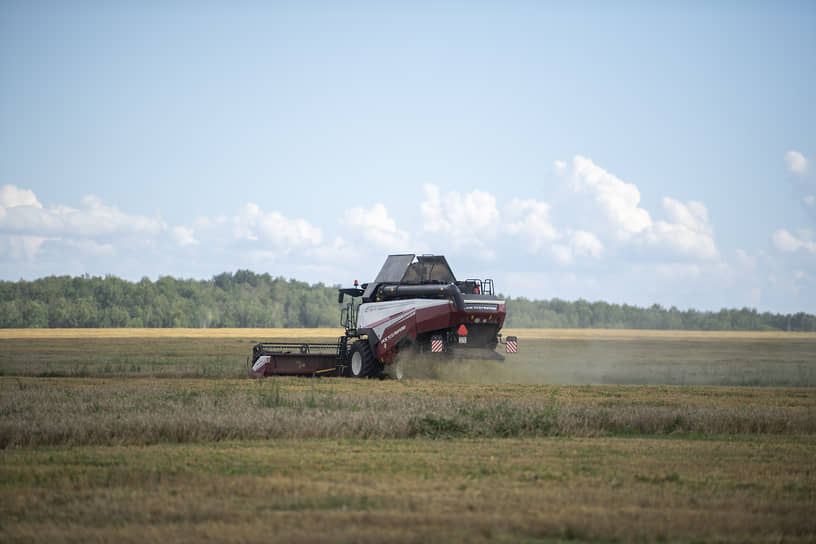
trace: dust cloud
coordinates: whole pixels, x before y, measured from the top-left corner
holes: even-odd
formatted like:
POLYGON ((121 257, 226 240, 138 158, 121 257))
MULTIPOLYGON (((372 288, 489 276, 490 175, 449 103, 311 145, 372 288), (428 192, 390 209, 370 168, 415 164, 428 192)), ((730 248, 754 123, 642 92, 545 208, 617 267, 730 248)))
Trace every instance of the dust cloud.
POLYGON ((708 340, 673 339, 669 338, 651 339, 636 336, 633 332, 627 339, 520 339, 518 353, 505 355, 504 361, 453 358, 430 353, 400 357, 398 363, 402 365, 404 376, 409 379, 432 379, 449 382, 492 384, 510 383, 525 384, 589 385, 596 384, 633 385, 740 386, 816 387, 816 338, 766 338, 750 339, 725 337, 708 340))

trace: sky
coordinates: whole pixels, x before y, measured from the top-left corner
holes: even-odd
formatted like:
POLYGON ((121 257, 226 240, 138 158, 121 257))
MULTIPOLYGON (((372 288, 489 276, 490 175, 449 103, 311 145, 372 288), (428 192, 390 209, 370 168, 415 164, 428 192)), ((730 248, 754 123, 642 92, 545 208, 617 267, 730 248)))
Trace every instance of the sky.
POLYGON ((816 312, 816 9, 815 2, 192 2, 47 2, 10 0, 0 3, 0 279, 14 281, 56 275, 114 275, 130 280, 168 276, 201 279, 240 269, 331 285, 373 280, 388 253, 444 253, 459 278, 492 278, 503 295, 714 310, 746 307, 775 312, 816 312))

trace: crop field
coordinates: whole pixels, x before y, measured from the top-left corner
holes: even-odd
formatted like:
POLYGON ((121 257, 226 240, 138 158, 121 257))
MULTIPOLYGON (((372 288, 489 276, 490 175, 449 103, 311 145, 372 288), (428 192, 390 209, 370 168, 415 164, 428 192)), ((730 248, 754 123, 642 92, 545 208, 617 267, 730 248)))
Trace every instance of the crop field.
POLYGON ((246 379, 246 356, 259 340, 331 341, 340 330, 120 330, 0 330, 0 541, 453 542, 667 541, 813 542, 816 535, 816 334, 518 330, 520 353, 503 362, 411 360, 406 380, 357 380, 345 378, 290 378, 246 379))
MULTIPOLYGON (((519 336, 521 349, 504 363, 487 362, 432 365, 417 365, 418 377, 470 383, 700 385, 726 385, 816 387, 816 334, 675 331, 575 330, 505 330, 505 334, 519 336)), ((71 377, 241 378, 246 375, 246 359, 254 342, 271 339, 295 342, 331 342, 343 333, 342 329, 38 329, 0 330, 0 374, 18 376, 71 377)))

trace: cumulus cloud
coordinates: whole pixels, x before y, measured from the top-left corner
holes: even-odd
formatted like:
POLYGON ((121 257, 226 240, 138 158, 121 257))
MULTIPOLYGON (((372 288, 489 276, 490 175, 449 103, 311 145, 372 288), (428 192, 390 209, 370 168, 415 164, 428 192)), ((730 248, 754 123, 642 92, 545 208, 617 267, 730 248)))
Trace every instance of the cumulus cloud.
POLYGON ((176 226, 171 229, 171 236, 178 245, 183 247, 199 245, 199 241, 195 238, 194 229, 181 226, 176 226))
POLYGON ((355 207, 345 211, 343 223, 349 226, 365 240, 381 248, 385 248, 390 251, 405 250, 409 249, 409 236, 405 232, 398 229, 395 222, 388 214, 387 208, 382 203, 376 203, 371 208, 355 207))
MULTIPOLYGON (((190 225, 169 225, 159 217, 149 217, 125 212, 93 195, 84 197, 79 206, 56 205, 44 206, 33 191, 11 185, 0 187, 0 260, 15 264, 18 270, 46 270, 53 266, 70 268, 78 274, 88 270, 105 273, 145 264, 142 275, 153 265, 174 261, 176 248, 185 248, 199 257, 198 262, 209 264, 215 254, 236 266, 262 265, 289 255, 297 255, 317 261, 324 252, 335 255, 348 249, 339 236, 324 248, 323 231, 305 219, 288 217, 277 211, 264 211, 258 204, 248 203, 235 214, 212 217, 200 217, 190 225)), ((388 218, 384 210, 376 207, 364 215, 380 227, 381 244, 386 242, 381 238, 390 233, 394 238, 403 235, 388 218)))
POLYGON ((574 229, 558 229, 553 223, 550 213, 552 208, 549 203, 532 199, 513 199, 499 210, 496 199, 492 194, 479 190, 463 195, 453 192, 442 195, 438 187, 431 185, 425 185, 425 198, 420 207, 425 231, 444 238, 455 247, 466 245, 479 248, 482 254, 491 255, 493 250, 485 246, 485 240, 490 241, 502 235, 521 244, 528 253, 550 256, 560 265, 569 265, 579 258, 600 258, 605 246, 596 235, 586 230, 574 229))
MULTIPOLYGON (((713 236, 713 230, 710 225, 707 207, 702 202, 690 201, 683 203, 673 198, 663 197, 662 204, 667 220, 653 220, 651 214, 640 206, 640 192, 636 185, 624 181, 594 163, 591 159, 581 156, 574 156, 571 171, 564 166, 564 162, 558 161, 557 169, 569 179, 571 188, 578 194, 587 195, 605 218, 612 234, 618 243, 644 246, 663 251, 669 251, 689 258, 708 260, 718 259, 719 255, 713 236)), ((562 249, 561 258, 566 254, 562 249)))
POLYGON ((506 233, 518 236, 523 239, 529 244, 529 248, 534 252, 549 244, 558 238, 559 234, 551 222, 550 215, 551 206, 547 203, 534 200, 527 200, 513 199, 503 210, 502 222, 506 233))
MULTIPOLYGON (((572 188, 579 193, 588 195, 600 209, 611 225, 617 238, 621 240, 625 240, 650 228, 652 224, 652 220, 648 211, 640 207, 640 193, 636 185, 625 182, 593 163, 591 159, 578 155, 573 158, 571 176, 570 180, 572 188)), ((567 170, 562 162, 556 161, 556 169, 567 175, 567 170)))
POLYGON ((586 231, 579 230, 575 231, 568 231, 564 237, 564 242, 560 243, 556 243, 552 245, 552 253, 556 261, 564 265, 570 264, 574 261, 576 257, 590 257, 596 259, 600 258, 604 247, 601 241, 592 233, 586 231))
POLYGON ((43 244, 48 239, 42 237, 30 236, 0 235, 0 256, 4 256, 15 261, 33 261, 43 244))
POLYGON ((424 199, 420 206, 420 212, 424 231, 431 233, 446 233, 456 247, 471 244, 482 247, 484 239, 494 239, 500 223, 500 216, 494 195, 481 190, 475 190, 463 196, 456 192, 448 192, 443 198, 438 187, 429 183, 423 186, 424 199))
POLYGON ((705 205, 696 201, 690 201, 685 205, 677 200, 667 197, 663 198, 663 206, 670 220, 693 231, 702 232, 709 232, 710 230, 708 223, 708 211, 705 205))
POLYGON ((574 255, 581 256, 587 256, 595 258, 599 258, 603 250, 603 245, 599 239, 594 234, 590 232, 578 230, 570 233, 569 238, 574 255))
POLYGON ((808 161, 800 151, 791 150, 786 153, 784 158, 789 172, 796 175, 801 175, 807 172, 809 164, 808 161))
POLYGON ((255 241, 254 251, 267 251, 278 256, 294 250, 304 252, 310 248, 319 247, 323 239, 322 230, 303 219, 289 218, 276 211, 264 212, 257 204, 249 203, 234 216, 201 217, 190 226, 170 226, 159 217, 149 217, 125 212, 93 195, 84 196, 79 207, 63 205, 45 207, 33 191, 12 185, 0 186, 0 255, 10 261, 34 262, 40 252, 46 251, 51 258, 69 254, 75 257, 104 258, 121 254, 121 248, 128 247, 130 251, 137 245, 155 257, 174 248, 217 247, 219 251, 237 247, 240 242, 255 241))
POLYGON ((166 227, 160 219, 123 213, 114 206, 106 206, 96 196, 87 196, 82 200, 83 208, 75 208, 63 205, 45 209, 32 191, 21 189, 12 185, 5 185, 0 192, 0 232, 30 236, 51 237, 90 237, 120 234, 133 234, 155 236, 166 227))
POLYGON ((652 244, 662 247, 670 248, 677 253, 694 258, 705 259, 716 259, 719 255, 712 234, 712 230, 708 222, 708 210, 701 202, 691 201, 685 204, 666 196, 663 200, 663 207, 670 221, 656 221, 646 233, 648 241, 652 244))
POLYGON ((799 232, 799 236, 795 236, 785 229, 777 229, 772 236, 772 242, 775 248, 780 251, 786 253, 793 253, 801 249, 812 253, 816 253, 816 243, 812 239, 812 233, 808 230, 803 230, 799 232))
POLYGON ((0 190, 0 210, 20 206, 30 206, 38 208, 42 208, 41 204, 37 199, 34 191, 19 188, 13 185, 5 185, 0 190))
POLYGON ((573 193, 584 197, 605 221, 606 230, 587 229, 580 221, 564 227, 557 227, 551 216, 552 207, 549 203, 532 199, 513 199, 499 211, 494 196, 479 189, 463 196, 453 191, 442 196, 438 186, 425 185, 425 197, 420 207, 425 231, 449 237, 455 247, 465 244, 479 245, 481 241, 493 239, 497 232, 518 239, 530 253, 551 255, 558 264, 571 264, 577 258, 599 259, 607 248, 601 238, 606 238, 612 246, 630 247, 656 254, 668 254, 694 260, 716 261, 720 258, 707 208, 704 203, 693 200, 683 202, 666 196, 662 201, 664 218, 657 220, 640 204, 641 196, 638 186, 626 182, 594 163, 591 159, 578 155, 571 162, 555 161, 554 166, 557 173, 568 180, 573 193))
POLYGON ((316 246, 322 242, 322 230, 303 219, 291 219, 276 211, 265 212, 256 204, 249 202, 233 220, 233 232, 236 238, 253 241, 261 241, 270 243, 279 248, 288 249, 304 246, 316 246))

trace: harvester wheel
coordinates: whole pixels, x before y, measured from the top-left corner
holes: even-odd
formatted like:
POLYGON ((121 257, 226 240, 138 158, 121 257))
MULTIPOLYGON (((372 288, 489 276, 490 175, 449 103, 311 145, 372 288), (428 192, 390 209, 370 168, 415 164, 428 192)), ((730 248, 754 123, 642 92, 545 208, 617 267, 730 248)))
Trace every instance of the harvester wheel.
POLYGON ((380 372, 380 366, 374 355, 368 342, 364 340, 358 340, 353 344, 351 349, 350 366, 351 373, 353 377, 361 378, 376 377, 380 372))

